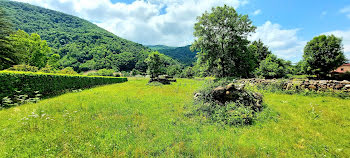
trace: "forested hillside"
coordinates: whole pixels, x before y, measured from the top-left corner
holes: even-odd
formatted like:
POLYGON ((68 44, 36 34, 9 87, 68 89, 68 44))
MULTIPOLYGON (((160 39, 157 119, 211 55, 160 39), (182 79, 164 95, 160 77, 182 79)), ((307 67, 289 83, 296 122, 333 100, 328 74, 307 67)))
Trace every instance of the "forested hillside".
POLYGON ((153 46, 148 46, 150 49, 159 51, 159 52, 171 57, 174 59, 176 59, 183 64, 190 66, 191 65, 196 61, 196 52, 192 52, 190 49, 190 45, 182 47, 172 47, 160 45, 155 45, 153 46))
POLYGON ((74 16, 69 15, 55 11, 31 5, 24 3, 0 0, 0 5, 10 17, 15 30, 21 29, 30 34, 32 33, 36 33, 40 35, 42 39, 47 41, 49 46, 52 47, 53 53, 57 53, 61 56, 60 63, 62 67, 72 67, 77 71, 85 71, 94 69, 111 68, 122 71, 129 71, 135 68, 142 71, 146 71, 146 65, 143 60, 148 56, 148 48, 147 48, 140 44, 123 39, 105 30, 92 23, 74 16))

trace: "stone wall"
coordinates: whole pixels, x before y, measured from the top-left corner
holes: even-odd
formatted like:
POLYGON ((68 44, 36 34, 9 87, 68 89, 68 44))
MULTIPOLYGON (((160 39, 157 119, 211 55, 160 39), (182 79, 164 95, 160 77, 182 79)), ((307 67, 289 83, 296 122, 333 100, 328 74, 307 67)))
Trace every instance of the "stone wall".
POLYGON ((339 91, 341 90, 345 91, 350 92, 350 82, 346 80, 342 81, 330 80, 287 80, 267 79, 258 79, 255 78, 251 79, 246 79, 238 80, 237 82, 241 83, 245 83, 260 84, 266 85, 279 82, 283 85, 283 89, 287 90, 296 89, 307 89, 317 91, 339 91))

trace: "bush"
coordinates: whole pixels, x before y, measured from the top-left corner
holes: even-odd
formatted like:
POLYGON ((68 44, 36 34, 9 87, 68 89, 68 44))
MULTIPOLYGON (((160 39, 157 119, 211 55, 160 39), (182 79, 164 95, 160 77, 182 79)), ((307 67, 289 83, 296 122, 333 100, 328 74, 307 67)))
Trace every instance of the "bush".
POLYGON ((56 73, 59 71, 57 70, 53 67, 49 65, 48 65, 43 68, 41 68, 39 72, 46 73, 56 73))
MULTIPOLYGON (((127 81, 127 78, 103 77, 92 77, 76 75, 70 75, 50 74, 42 73, 22 72, 6 71, 2 71, 0 74, 0 99, 7 97, 13 100, 20 90, 21 95, 28 95, 28 98, 35 98, 36 94, 40 94, 45 97, 52 96, 63 93, 68 90, 74 90, 79 89, 90 88, 99 85, 103 85, 107 84, 118 83, 127 81)), ((1 101, 1 107, 3 104, 1 101)))
MULTIPOLYGON (((114 75, 115 71, 112 69, 101 69, 96 72, 89 73, 88 76, 116 76, 114 75)), ((116 77, 118 77, 117 75, 116 77)))
POLYGON ((121 75, 124 77, 131 77, 131 76, 130 72, 122 71, 121 70, 121 75))
POLYGON ((71 67, 66 67, 68 68, 65 68, 59 71, 58 73, 61 74, 76 75, 78 75, 78 73, 74 71, 75 70, 71 67))
POLYGON ((38 67, 27 65, 15 65, 10 68, 6 70, 13 71, 22 71, 29 72, 27 71, 33 72, 37 72, 39 70, 38 67))
POLYGON ((142 73, 136 69, 133 69, 131 72, 131 76, 141 75, 140 74, 142 73))

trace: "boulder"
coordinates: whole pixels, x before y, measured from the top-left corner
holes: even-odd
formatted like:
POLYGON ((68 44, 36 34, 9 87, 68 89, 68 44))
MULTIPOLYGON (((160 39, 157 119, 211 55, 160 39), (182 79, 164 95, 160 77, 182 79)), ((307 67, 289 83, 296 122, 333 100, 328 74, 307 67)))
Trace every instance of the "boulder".
POLYGON ((194 98, 194 100, 198 100, 202 94, 200 93, 195 93, 194 98))
POLYGON ((317 90, 317 89, 316 85, 310 85, 307 87, 311 90, 317 90))
POLYGON ((224 87, 220 86, 218 87, 214 89, 213 88, 212 95, 215 100, 217 100, 221 102, 225 102, 224 98, 225 100, 226 89, 224 87))
POLYGON ((226 88, 227 91, 234 90, 235 89, 235 85, 232 83, 231 83, 227 85, 226 88))
POLYGON ((340 90, 345 86, 342 84, 336 84, 334 88, 334 89, 339 90, 340 90))
POLYGON ((344 86, 343 89, 349 91, 350 89, 350 84, 348 84, 344 86))

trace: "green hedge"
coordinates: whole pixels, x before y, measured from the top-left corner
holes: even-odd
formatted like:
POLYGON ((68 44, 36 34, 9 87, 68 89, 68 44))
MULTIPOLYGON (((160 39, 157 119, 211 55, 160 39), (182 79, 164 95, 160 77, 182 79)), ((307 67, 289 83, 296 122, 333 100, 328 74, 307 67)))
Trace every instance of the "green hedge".
MULTIPOLYGON (((43 97, 47 97, 55 95, 60 94, 68 90, 74 90, 95 87, 93 86, 101 85, 117 83, 126 82, 127 78, 108 77, 94 76, 69 75, 56 74, 40 73, 26 72, 4 71, 0 71, 0 99, 7 97, 12 97, 20 92, 22 94, 28 95, 30 96, 35 94, 35 91, 39 91, 39 92, 43 97)), ((1 99, 0 102, 1 105, 1 99)))

